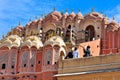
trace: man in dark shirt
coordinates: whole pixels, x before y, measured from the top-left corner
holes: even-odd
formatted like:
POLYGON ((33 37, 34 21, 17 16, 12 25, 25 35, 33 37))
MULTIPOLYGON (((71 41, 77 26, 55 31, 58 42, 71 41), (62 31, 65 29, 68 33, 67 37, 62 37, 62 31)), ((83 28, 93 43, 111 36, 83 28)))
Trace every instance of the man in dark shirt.
POLYGON ((67 55, 65 58, 66 59, 73 58, 73 50, 71 50, 67 55))

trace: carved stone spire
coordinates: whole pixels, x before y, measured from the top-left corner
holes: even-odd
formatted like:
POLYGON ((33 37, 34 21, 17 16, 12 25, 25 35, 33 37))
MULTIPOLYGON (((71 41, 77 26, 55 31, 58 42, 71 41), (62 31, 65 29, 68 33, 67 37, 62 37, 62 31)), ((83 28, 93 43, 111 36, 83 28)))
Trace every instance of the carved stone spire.
POLYGON ((62 11, 61 14, 64 15, 64 11, 62 11))
POLYGON ((32 21, 30 17, 29 21, 32 21))
POLYGON ((94 12, 94 7, 92 7, 91 12, 94 12))
POLYGON ((66 12, 68 12, 68 9, 66 9, 66 12))
POLYGON ((35 19, 38 19, 37 15, 36 17, 35 15, 35 19))
POLYGON ((19 20, 18 25, 19 27, 21 24, 19 20))
POLYGON ((80 10, 80 8, 78 11, 79 14, 80 10))
POLYGON ((113 15, 112 20, 115 20, 115 17, 113 15))
POLYGON ((74 12, 74 9, 72 9, 72 12, 74 12))
POLYGON ((54 7, 53 11, 56 11, 56 7, 54 7))

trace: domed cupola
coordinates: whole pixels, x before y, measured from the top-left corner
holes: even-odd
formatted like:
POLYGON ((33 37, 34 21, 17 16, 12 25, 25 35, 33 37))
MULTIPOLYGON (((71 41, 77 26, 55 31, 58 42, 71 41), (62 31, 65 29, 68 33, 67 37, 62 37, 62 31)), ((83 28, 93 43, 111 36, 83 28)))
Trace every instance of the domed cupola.
POLYGON ((66 45, 63 40, 60 36, 54 36, 52 37, 45 42, 44 45, 44 46, 49 45, 53 46, 56 45, 62 46, 66 46, 66 45))
POLYGON ((0 45, 0 47, 6 46, 7 47, 10 49, 12 47, 19 47, 21 43, 21 39, 22 40, 19 36, 15 35, 11 35, 3 39, 0 45))
POLYGON ((95 19, 103 19, 103 15, 97 12, 91 12, 91 13, 85 16, 84 18, 88 18, 95 19))
POLYGON ((107 29, 110 30, 114 31, 118 29, 119 28, 119 24, 114 20, 114 17, 112 21, 112 22, 109 23, 107 29))
POLYGON ((65 14, 63 14, 62 19, 66 19, 69 14, 68 15, 68 11, 67 8, 65 14))
POLYGON ((69 15, 68 16, 66 20, 69 22, 70 21, 74 20, 74 19, 76 15, 72 10, 72 13, 69 15))
POLYGON ((21 47, 26 46, 28 46, 30 49, 33 45, 34 46, 38 49, 41 47, 43 47, 43 44, 40 38, 36 36, 30 36, 28 37, 27 37, 21 45, 21 47))
POLYGON ((52 12, 49 14, 48 13, 48 17, 47 15, 44 20, 47 21, 57 21, 61 20, 62 15, 60 15, 62 14, 56 11, 54 11, 52 12))
POLYGON ((79 11, 77 15, 76 13, 75 19, 78 20, 83 19, 83 16, 81 12, 79 11))

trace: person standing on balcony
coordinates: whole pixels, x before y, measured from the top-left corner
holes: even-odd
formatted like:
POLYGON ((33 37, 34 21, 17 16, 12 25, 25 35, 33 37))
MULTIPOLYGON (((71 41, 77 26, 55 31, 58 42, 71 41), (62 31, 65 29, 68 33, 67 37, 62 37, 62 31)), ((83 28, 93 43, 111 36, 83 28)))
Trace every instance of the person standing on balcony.
POLYGON ((88 56, 86 57, 91 56, 91 49, 89 45, 88 45, 86 51, 87 55, 88 56))
POLYGON ((89 45, 87 47, 83 48, 84 55, 83 56, 83 57, 87 57, 92 56, 91 53, 91 49, 89 45))
POLYGON ((71 49, 71 50, 65 58, 66 59, 68 59, 73 58, 73 52, 74 48, 71 49))
POLYGON ((73 58, 79 58, 79 54, 77 48, 78 47, 75 47, 73 53, 73 58))

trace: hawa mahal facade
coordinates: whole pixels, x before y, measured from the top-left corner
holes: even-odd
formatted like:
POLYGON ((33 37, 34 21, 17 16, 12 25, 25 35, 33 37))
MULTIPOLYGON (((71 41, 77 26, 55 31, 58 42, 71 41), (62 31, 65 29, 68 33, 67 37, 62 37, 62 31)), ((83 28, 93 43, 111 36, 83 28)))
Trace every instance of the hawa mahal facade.
MULTIPOLYGON (((110 63, 114 63, 111 61, 116 61, 116 63, 120 61, 118 58, 119 58, 119 54, 120 50, 120 30, 119 25, 114 19, 110 22, 107 17, 106 17, 100 13, 92 11, 92 12, 88 14, 83 16, 81 12, 80 11, 76 14, 72 11, 69 15, 67 11, 65 12, 67 13, 61 13, 55 10, 54 10, 46 16, 42 18, 31 21, 24 26, 21 26, 20 24, 13 29, 4 36, 3 37, 0 41, 0 80, 109 80, 107 79, 112 80, 114 79, 109 77, 102 78, 101 74, 104 73, 104 74, 108 74, 110 72, 100 72, 102 73, 97 72, 95 72, 99 74, 99 76, 94 74, 94 71, 97 71, 111 69, 118 71, 116 74, 114 80, 118 80, 117 76, 116 75, 120 75, 119 70, 117 70, 119 65, 117 67, 113 65, 112 67, 104 65, 110 63), (80 58, 76 59, 68 59, 64 60, 64 58, 73 46, 77 46, 80 54, 80 58), (85 46, 88 45, 91 47, 91 52, 92 56, 87 58, 83 58, 83 48, 80 46, 85 46), (91 66, 95 65, 98 64, 97 68, 89 68, 85 66, 91 66), (93 76, 92 78, 88 77, 84 77, 88 75, 89 76, 93 76), (91 72, 89 71, 93 71, 93 73, 88 73, 87 72, 91 72), (99 67, 103 64, 104 67, 99 67), (82 65, 84 68, 81 69, 82 65), (86 72, 87 73, 82 74, 84 72, 86 72), (106 56, 106 58, 103 57, 106 56)), ((112 75, 113 74, 111 73, 116 71, 111 71, 110 75, 112 75)))

